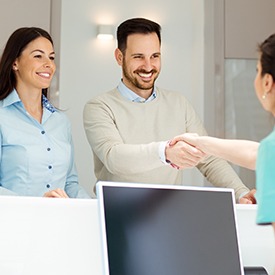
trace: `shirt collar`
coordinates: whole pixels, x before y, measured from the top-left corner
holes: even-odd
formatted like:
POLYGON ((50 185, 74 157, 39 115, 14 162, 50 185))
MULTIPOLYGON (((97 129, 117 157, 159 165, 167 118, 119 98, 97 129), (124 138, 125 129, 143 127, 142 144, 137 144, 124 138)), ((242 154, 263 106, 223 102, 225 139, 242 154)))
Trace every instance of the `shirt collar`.
POLYGON ((47 98, 46 96, 42 95, 42 106, 44 107, 52 113, 53 113, 57 110, 56 109, 50 102, 47 98))
MULTIPOLYGON (((1 106, 6 107, 12 105, 16 103, 22 103, 21 99, 20 99, 18 94, 16 90, 17 89, 13 89, 13 91, 4 99, 3 100, 3 105, 1 106)), ((46 96, 42 95, 42 106, 44 107, 52 113, 56 111, 56 109, 50 102, 47 98, 46 96)))
POLYGON ((131 90, 124 84, 122 80, 121 80, 117 88, 122 96, 129 100, 133 102, 144 103, 149 102, 155 99, 156 97, 157 96, 155 87, 154 86, 153 91, 151 95, 148 99, 145 99, 141 97, 131 90))
POLYGON ((18 102, 22 102, 21 101, 15 89, 13 89, 13 91, 5 98, 4 98, 2 102, 3 102, 3 105, 1 106, 6 107, 12 105, 18 102))

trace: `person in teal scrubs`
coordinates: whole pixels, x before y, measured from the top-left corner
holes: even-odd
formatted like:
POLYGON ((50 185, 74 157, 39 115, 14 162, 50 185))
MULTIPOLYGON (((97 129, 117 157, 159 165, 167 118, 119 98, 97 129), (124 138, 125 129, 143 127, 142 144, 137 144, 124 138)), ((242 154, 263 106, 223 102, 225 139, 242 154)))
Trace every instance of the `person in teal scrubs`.
MULTIPOLYGON (((171 141, 172 145, 178 141, 183 140, 198 148, 209 155, 214 155, 225 159, 236 164, 256 171, 256 198, 258 206, 257 219, 257 224, 272 224, 275 232, 275 129, 266 137, 260 143, 246 140, 229 140, 210 137, 189 133, 178 136, 171 141)), ((259 54, 259 59, 257 65, 257 72, 254 83, 256 94, 264 109, 275 116, 275 34, 274 33, 258 46, 259 54)))
MULTIPOLYGON (((260 144, 258 151, 258 156, 256 162, 256 178, 257 196, 258 206, 257 223, 262 224, 273 224, 274 231, 275 233, 275 158, 275 128, 265 139, 260 142, 260 144)), ((259 48, 260 56, 257 68, 257 73, 254 84, 257 95, 264 109, 270 112, 275 117, 275 34, 273 34, 260 45, 259 48)))

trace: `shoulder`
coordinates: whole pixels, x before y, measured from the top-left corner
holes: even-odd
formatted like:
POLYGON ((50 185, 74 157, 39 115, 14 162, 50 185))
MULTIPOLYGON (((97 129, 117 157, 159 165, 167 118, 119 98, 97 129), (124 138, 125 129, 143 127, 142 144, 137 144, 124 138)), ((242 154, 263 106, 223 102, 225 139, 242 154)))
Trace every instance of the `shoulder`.
POLYGON ((157 93, 160 100, 161 101, 165 102, 165 104, 171 104, 176 108, 177 106, 181 108, 183 108, 183 110, 189 109, 193 109, 192 105, 189 101, 183 94, 179 92, 156 87, 157 93))
POLYGON ((273 158, 274 155, 275 157, 275 133, 274 129, 271 133, 260 142, 259 151, 259 158, 263 157, 267 157, 269 156, 273 158))
POLYGON ((274 146, 275 148, 275 130, 274 130, 260 142, 260 146, 274 146))
POLYGON ((157 87, 156 88, 158 94, 161 98, 165 98, 167 100, 171 100, 175 101, 175 99, 181 101, 179 102, 189 103, 188 99, 181 93, 176 91, 169 90, 157 87))
POLYGON ((96 102, 100 102, 104 103, 105 102, 109 102, 114 100, 120 97, 119 91, 115 88, 107 92, 101 93, 87 101, 86 105, 92 104, 96 102))
POLYGON ((124 105, 128 106, 129 102, 125 99, 122 96, 119 92, 116 88, 112 90, 98 95, 88 101, 84 106, 84 116, 89 115, 97 115, 97 112, 102 111, 109 113, 113 113, 112 112, 117 109, 120 109, 122 105, 124 105))

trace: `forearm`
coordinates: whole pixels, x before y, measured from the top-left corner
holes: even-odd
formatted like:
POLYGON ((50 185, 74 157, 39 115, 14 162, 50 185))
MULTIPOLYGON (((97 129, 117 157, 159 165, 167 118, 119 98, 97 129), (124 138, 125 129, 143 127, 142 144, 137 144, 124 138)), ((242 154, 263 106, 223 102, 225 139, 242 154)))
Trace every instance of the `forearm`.
POLYGON ((147 172, 164 165, 160 159, 159 152, 159 148, 160 142, 149 142, 147 144, 146 133, 142 133, 142 129, 137 133, 138 137, 134 136, 131 136, 131 129, 126 128, 123 121, 118 123, 118 120, 110 110, 102 103, 96 101, 85 106, 84 111, 84 124, 86 136, 96 158, 96 162, 101 162, 110 173, 117 175, 137 174, 147 172))
POLYGON ((141 144, 137 145, 133 144, 119 144, 107 146, 106 144, 102 144, 94 147, 94 152, 104 165, 107 169, 107 170, 113 174, 127 175, 142 173, 147 172, 160 167, 164 165, 161 161, 159 155, 159 142, 155 142, 147 144, 141 144))
POLYGON ((71 161, 71 165, 69 170, 67 174, 65 186, 65 191, 70 198, 90 198, 90 197, 86 191, 79 185, 78 181, 78 177, 75 164, 74 163, 74 159, 72 155, 71 161))
POLYGON ((67 193, 70 198, 82 198, 87 199, 91 198, 85 190, 77 183, 68 183, 70 184, 66 184, 65 188, 65 192, 67 193))
POLYGON ((242 182, 232 167, 225 161, 221 159, 212 156, 208 156, 204 161, 200 163, 197 167, 206 178, 213 186, 226 188, 230 188, 234 189, 235 193, 236 200, 237 202, 239 198, 244 192, 248 192, 249 190, 242 182))
POLYGON ((198 148, 199 148, 207 154, 216 156, 224 159, 235 164, 252 170, 255 170, 256 161, 258 148, 259 147, 259 143, 253 141, 243 140, 234 140, 222 139, 205 136, 201 137, 197 137, 198 142, 197 143, 198 148))

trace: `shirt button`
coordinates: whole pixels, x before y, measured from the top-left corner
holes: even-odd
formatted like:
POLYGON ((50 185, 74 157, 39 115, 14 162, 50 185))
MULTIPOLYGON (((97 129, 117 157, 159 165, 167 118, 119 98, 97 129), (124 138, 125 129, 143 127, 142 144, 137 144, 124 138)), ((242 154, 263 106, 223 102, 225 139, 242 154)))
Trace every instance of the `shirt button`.
POLYGON ((51 149, 52 148, 47 148, 47 151, 50 151, 51 149))
POLYGON ((49 164, 48 169, 52 169, 52 166, 50 165, 49 164))
POLYGON ((45 131, 43 130, 42 129, 41 134, 45 134, 45 131))
POLYGON ((46 187, 49 188, 51 187, 50 184, 47 184, 46 187))

